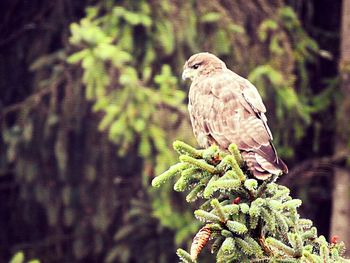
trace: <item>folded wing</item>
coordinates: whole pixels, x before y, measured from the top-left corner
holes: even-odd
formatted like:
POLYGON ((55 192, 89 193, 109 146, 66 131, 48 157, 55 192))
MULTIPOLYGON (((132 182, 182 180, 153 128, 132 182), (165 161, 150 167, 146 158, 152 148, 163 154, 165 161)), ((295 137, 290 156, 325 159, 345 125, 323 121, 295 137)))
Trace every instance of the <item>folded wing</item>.
POLYGON ((278 174, 282 172, 287 172, 287 166, 279 159, 272 143, 272 134, 267 124, 267 120, 265 115, 266 109, 258 92, 254 86, 247 80, 230 71, 227 71, 191 84, 195 86, 190 94, 190 100, 189 109, 194 132, 200 144, 204 147, 214 143, 226 150, 230 143, 235 143, 241 151, 244 158, 249 168, 257 178, 265 179, 272 174, 278 174))

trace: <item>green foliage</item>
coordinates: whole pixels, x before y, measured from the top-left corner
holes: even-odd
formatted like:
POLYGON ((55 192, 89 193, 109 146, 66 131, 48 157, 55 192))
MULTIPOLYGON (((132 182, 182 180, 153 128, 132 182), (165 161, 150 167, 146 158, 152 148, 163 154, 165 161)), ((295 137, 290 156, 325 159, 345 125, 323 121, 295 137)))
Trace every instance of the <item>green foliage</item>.
MULTIPOLYGON (((78 23, 72 24, 70 42, 80 49, 67 59, 71 63, 81 63, 83 70, 83 81, 86 87, 86 98, 94 101, 93 111, 105 113, 99 125, 99 130, 108 133, 109 139, 117 145, 119 155, 124 156, 133 152, 136 146, 138 154, 143 159, 143 183, 147 182, 148 176, 154 172, 158 173, 166 167, 174 158, 167 145, 168 137, 165 132, 165 128, 174 125, 185 110, 183 102, 185 95, 183 91, 178 89, 178 79, 174 76, 172 68, 168 64, 163 65, 156 71, 156 49, 160 46, 166 56, 174 51, 173 26, 167 19, 160 17, 156 24, 151 18, 151 7, 147 1, 143 1, 137 6, 114 6, 111 12, 99 17, 97 15, 101 10, 97 7, 88 8, 88 15, 78 23), (140 42, 135 37, 135 32, 142 30, 145 41, 140 42), (155 31, 158 37, 152 37, 155 31), (136 60, 135 55, 141 58, 136 60)), ((190 211, 187 218, 180 214, 170 215, 171 210, 172 196, 168 194, 171 189, 163 189, 157 192, 148 191, 148 195, 163 196, 161 200, 154 200, 151 205, 154 211, 149 211, 150 215, 159 218, 161 224, 166 227, 177 230, 174 241, 179 244, 195 231, 197 224, 191 224, 190 211)), ((132 256, 131 250, 127 250, 130 256, 122 256, 116 252, 121 247, 117 244, 110 259, 116 257, 127 262, 132 256)), ((171 170, 165 177, 169 178, 173 175, 171 170)), ((115 243, 124 244, 126 239, 115 243)), ((130 224, 126 223, 126 228, 131 228, 130 224)), ((140 229, 139 225, 132 230, 140 229)), ((148 218, 146 213, 143 218, 148 218)))
MULTIPOLYGON (((20 186, 20 197, 29 202, 23 211, 27 212, 35 205, 44 210, 43 219, 49 240, 54 239, 54 246, 66 246, 68 251, 59 259, 67 262, 82 260, 87 257, 93 261, 95 257, 128 262, 134 260, 131 243, 143 243, 147 240, 147 250, 154 251, 158 245, 156 235, 163 235, 169 248, 175 240, 179 244, 195 231, 197 224, 190 224, 191 211, 186 221, 182 216, 164 217, 174 201, 169 189, 159 191, 164 198, 154 203, 150 200, 138 216, 140 220, 126 220, 121 214, 131 215, 140 208, 133 200, 160 194, 147 190, 149 175, 165 169, 174 158, 167 144, 169 140, 167 129, 175 132, 183 119, 185 92, 179 89, 179 85, 172 66, 161 64, 157 58, 159 40, 152 37, 156 26, 152 17, 150 4, 145 1, 134 6, 125 1, 125 6, 112 5, 108 7, 102 2, 86 9, 86 17, 70 26, 70 38, 63 40, 68 44, 55 54, 43 54, 30 66, 38 80, 33 86, 38 93, 27 101, 25 107, 18 115, 15 124, 10 127, 4 126, 5 142, 10 147, 2 147, 7 161, 15 166, 16 181, 20 186), (125 229, 142 233, 136 238, 129 236, 114 240, 110 236, 125 229), (138 41, 134 35, 142 35, 147 41, 138 41), (64 233, 68 238, 56 238, 56 233, 64 233), (174 233, 169 228, 179 230, 173 241, 174 233), (163 218, 162 223, 167 229, 161 226, 157 217, 163 218), (158 227, 157 234, 152 230, 158 227), (93 114, 90 109, 92 104, 93 114)), ((172 261, 173 254, 163 248, 163 255, 151 253, 144 257, 145 262, 157 260, 164 262, 172 261)), ((163 33, 169 35, 167 27, 162 29, 163 33)), ((56 253, 47 253, 56 258, 56 253)))
POLYGON ((31 259, 27 261, 25 260, 25 256, 23 252, 21 251, 17 252, 10 260, 9 263, 26 263, 24 262, 29 263, 39 263, 41 262, 37 259, 31 259))
MULTIPOLYGON (((317 54, 321 52, 318 47, 317 43, 305 33, 296 14, 292 8, 286 6, 281 8, 277 11, 277 15, 274 19, 268 18, 261 23, 258 30, 259 40, 269 45, 270 59, 266 64, 260 65, 251 71, 248 78, 257 86, 267 99, 273 91, 278 96, 274 96, 276 108, 276 119, 272 122, 281 123, 286 119, 293 119, 290 129, 283 126, 283 136, 277 133, 275 140, 278 144, 283 145, 281 155, 292 156, 293 150, 289 138, 293 137, 298 141, 302 139, 305 134, 305 127, 311 125, 311 114, 317 111, 324 111, 332 98, 332 94, 328 93, 320 94, 312 94, 308 88, 309 82, 307 71, 308 64, 315 60, 317 54), (294 69, 301 78, 298 82, 293 71, 294 69), (286 62, 286 58, 290 58, 291 62, 286 62), (290 37, 290 43, 285 42, 290 37), (322 104, 316 102, 322 99, 322 104), (284 67, 280 66, 284 63, 284 67)), ((272 128, 279 131, 281 127, 272 128)))
MULTIPOLYGON (((290 197, 288 188, 275 183, 276 175, 260 183, 245 169, 236 146, 230 145, 231 153, 223 152, 216 147, 203 150, 197 150, 188 145, 178 141, 174 143, 174 147, 180 154, 180 162, 158 177, 153 178, 152 185, 158 187, 169 177, 164 175, 170 172, 172 176, 181 175, 176 184, 181 181, 184 172, 189 179, 182 182, 183 186, 180 191, 187 189, 194 191, 199 199, 204 203, 201 208, 194 212, 196 218, 205 223, 205 227, 210 229, 211 236, 214 240, 212 248, 216 255, 216 262, 341 262, 347 262, 341 256, 344 251, 344 243, 328 243, 323 236, 317 236, 317 231, 310 220, 300 218, 297 209, 301 204, 301 200, 290 197), (187 171, 193 171, 192 177, 187 171), (240 201, 235 201, 238 196, 240 201), (230 171, 234 173, 228 175, 230 171), (240 162, 241 166, 236 165, 240 162)), ((179 248, 177 252, 182 262, 197 262, 197 253, 193 254, 192 251, 201 250, 203 246, 196 241, 192 245, 190 254, 179 248)), ((193 197, 188 200, 192 201, 193 197)))
POLYGON ((11 258, 10 263, 23 263, 24 261, 24 253, 22 252, 18 252, 11 258))
MULTIPOLYGON (((89 15, 78 23, 72 23, 71 28, 72 35, 70 41, 73 45, 80 46, 82 49, 68 57, 68 62, 73 63, 80 62, 84 70, 83 81, 86 86, 86 97, 95 101, 94 110, 105 112, 99 126, 100 131, 108 131, 109 139, 118 145, 118 152, 122 157, 135 144, 135 140, 140 140, 138 151, 139 155, 146 159, 151 159, 155 152, 159 155, 156 157, 163 160, 171 158, 166 146, 166 137, 164 131, 160 128, 161 124, 156 115, 160 107, 181 107, 185 94, 177 88, 177 78, 173 77, 170 65, 163 65, 159 73, 152 72, 152 63, 146 55, 144 61, 137 65, 131 64, 133 54, 136 50, 136 44, 130 34, 134 31, 136 26, 143 26, 146 30, 153 25, 148 14, 149 9, 144 1, 142 10, 130 11, 122 7, 115 7, 111 13, 113 20, 108 16, 97 18, 93 15, 89 15), (129 39, 127 45, 124 39, 129 39), (124 35, 129 34, 130 38, 124 35)), ((89 12, 96 15, 99 9, 90 7, 89 12)))
POLYGON ((191 255, 184 250, 182 249, 178 249, 177 252, 177 254, 181 261, 182 259, 182 262, 189 263, 193 263, 196 261, 192 260, 191 255))

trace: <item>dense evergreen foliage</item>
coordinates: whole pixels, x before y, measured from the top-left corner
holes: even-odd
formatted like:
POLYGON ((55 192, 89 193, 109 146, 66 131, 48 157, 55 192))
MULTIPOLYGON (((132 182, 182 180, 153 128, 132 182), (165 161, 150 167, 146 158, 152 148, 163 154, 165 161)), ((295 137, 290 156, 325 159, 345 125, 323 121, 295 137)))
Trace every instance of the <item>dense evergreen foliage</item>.
POLYGON ((204 150, 198 150, 180 141, 176 141, 173 148, 180 154, 179 163, 172 166, 165 172, 153 179, 152 185, 158 187, 174 176, 181 175, 174 186, 174 191, 182 191, 189 190, 186 200, 191 203, 198 199, 202 201, 200 208, 194 212, 195 217, 206 224, 196 235, 191 246, 191 254, 179 248, 177 253, 183 262, 190 263, 196 262, 197 256, 209 240, 212 239, 211 252, 216 255, 216 263, 241 262, 349 262, 340 256, 344 253, 344 243, 328 243, 324 236, 318 236, 312 221, 301 218, 296 209, 301 205, 301 200, 290 197, 288 188, 274 182, 279 176, 273 176, 263 182, 255 179, 246 169, 236 145, 231 144, 228 152, 220 151, 216 145, 204 150))

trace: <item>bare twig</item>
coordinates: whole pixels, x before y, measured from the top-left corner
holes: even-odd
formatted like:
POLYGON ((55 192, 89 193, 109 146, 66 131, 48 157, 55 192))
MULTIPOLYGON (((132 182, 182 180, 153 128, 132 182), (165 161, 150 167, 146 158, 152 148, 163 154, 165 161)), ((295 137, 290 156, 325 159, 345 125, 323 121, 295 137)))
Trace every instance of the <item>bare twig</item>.
POLYGON ((311 177, 317 174, 317 170, 322 167, 338 166, 341 162, 345 161, 350 155, 349 151, 344 151, 336 154, 332 156, 328 156, 319 158, 309 159, 302 162, 293 168, 288 174, 288 175, 281 178, 281 183, 289 185, 290 184, 294 181, 297 176, 298 179, 311 177))
POLYGON ((54 90, 55 90, 58 85, 56 84, 49 87, 42 89, 39 91, 31 95, 24 100, 20 102, 16 103, 4 108, 2 112, 0 114, 0 119, 4 118, 10 113, 18 111, 22 109, 23 107, 28 106, 31 104, 32 107, 38 104, 44 96, 50 93, 54 90))

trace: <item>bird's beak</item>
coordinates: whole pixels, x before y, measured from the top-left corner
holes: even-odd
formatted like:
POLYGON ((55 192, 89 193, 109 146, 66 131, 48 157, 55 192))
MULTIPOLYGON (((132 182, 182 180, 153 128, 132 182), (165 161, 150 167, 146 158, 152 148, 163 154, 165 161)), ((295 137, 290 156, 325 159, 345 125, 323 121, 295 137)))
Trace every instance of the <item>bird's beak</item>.
POLYGON ((192 79, 193 75, 192 77, 193 73, 192 70, 190 68, 186 68, 183 72, 182 75, 182 79, 185 80, 188 78, 192 79))

